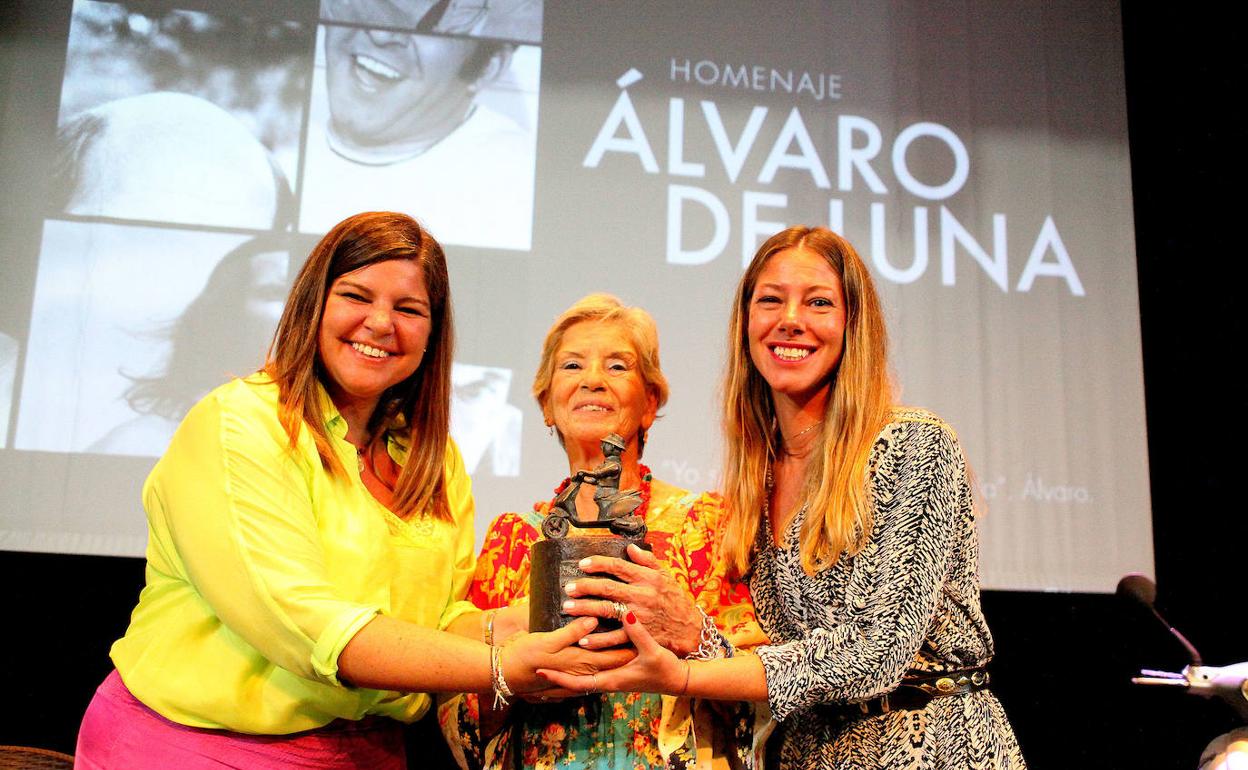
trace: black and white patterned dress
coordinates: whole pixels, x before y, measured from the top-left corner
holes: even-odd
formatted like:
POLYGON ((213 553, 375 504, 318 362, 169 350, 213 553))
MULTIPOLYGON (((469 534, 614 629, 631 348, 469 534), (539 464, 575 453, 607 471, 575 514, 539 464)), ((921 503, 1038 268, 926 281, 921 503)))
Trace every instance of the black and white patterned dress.
POLYGON ((899 711, 845 722, 832 716, 826 705, 864 701, 893 690, 907 671, 937 672, 987 665, 993 654, 993 641, 981 612, 977 571, 978 543, 964 456, 952 428, 927 410, 897 409, 873 446, 870 463, 870 489, 876 523, 865 549, 810 577, 801 568, 797 537, 805 513, 799 513, 787 528, 781 549, 760 540, 750 584, 759 620, 774 644, 756 649, 765 667, 770 706, 784 731, 779 767, 849 770, 860 768, 1021 768, 1026 767, 1002 707, 988 690, 933 699, 923 710, 899 711))

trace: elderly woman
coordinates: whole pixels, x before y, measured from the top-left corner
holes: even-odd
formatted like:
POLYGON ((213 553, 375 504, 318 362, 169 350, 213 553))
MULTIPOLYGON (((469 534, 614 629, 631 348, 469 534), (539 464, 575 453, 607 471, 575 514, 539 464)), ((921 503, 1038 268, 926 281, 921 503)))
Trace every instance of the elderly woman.
POLYGON ((732 313, 725 401, 726 476, 725 556, 734 574, 747 573, 760 620, 771 641, 749 656, 702 662, 681 661, 657 643, 640 614, 625 616, 625 627, 639 657, 612 671, 576 677, 551 672, 548 678, 563 687, 650 691, 724 699, 767 700, 782 729, 778 760, 781 769, 860 770, 879 768, 1023 768, 1024 762, 1007 717, 988 687, 993 641, 980 608, 975 517, 965 459, 953 428, 929 411, 896 405, 890 379, 884 318, 870 274, 850 243, 826 228, 792 227, 765 241, 740 280, 732 313))
MULTIPOLYGON (((558 318, 547 335, 533 389, 547 424, 556 432, 569 460, 569 477, 604 463, 602 439, 613 432, 624 438, 619 489, 639 489, 652 554, 630 545, 630 561, 600 557, 594 570, 620 578, 592 577, 567 585, 566 613, 615 616, 620 603, 645 621, 661 644, 680 657, 720 655, 764 641, 743 585, 725 579, 719 549, 720 499, 678 488, 654 478, 641 460, 648 432, 669 391, 660 367, 657 330, 652 318, 642 309, 625 307, 615 297, 595 293, 577 302, 558 318)), ((442 705, 439 716, 454 752, 465 767, 641 768, 694 765, 696 755, 705 758, 731 744, 748 753, 750 722, 741 715, 719 718, 708 710, 692 709, 689 701, 635 693, 571 697, 559 702, 518 702, 500 713, 471 693, 442 705), (739 741, 721 733, 712 748, 710 724, 723 728, 744 731, 739 741)), ((528 512, 503 514, 494 520, 486 536, 468 597, 481 609, 504 607, 527 599, 531 550, 552 502, 539 502, 528 512)), ((576 496, 576 512, 583 521, 598 517, 593 485, 585 484, 576 496)), ((586 637, 583 646, 599 647, 628 641, 623 630, 586 637)))
MULTIPOLYGON (((595 623, 583 619, 555 633, 520 635, 503 648, 482 642, 483 615, 462 599, 472 572, 472 495, 459 453, 448 434, 453 327, 445 257, 439 244, 410 217, 385 212, 355 215, 334 227, 314 249, 294 284, 265 369, 219 387, 192 408, 143 487, 149 529, 146 583, 126 634, 110 650, 116 669, 97 690, 80 729, 76 767, 91 769, 301 768, 395 770, 405 767, 399 723, 417 720, 430 706, 430 691, 493 689, 503 696, 542 688, 533 673, 538 664, 594 672, 632 657, 629 652, 594 652, 573 646, 595 623)), ((500 630, 524 626, 509 613, 495 619, 500 630)))

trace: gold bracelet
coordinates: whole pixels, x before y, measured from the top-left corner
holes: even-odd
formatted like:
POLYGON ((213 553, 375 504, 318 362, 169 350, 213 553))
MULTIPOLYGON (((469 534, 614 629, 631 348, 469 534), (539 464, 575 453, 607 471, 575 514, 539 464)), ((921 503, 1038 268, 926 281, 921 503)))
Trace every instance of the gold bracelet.
POLYGON ((484 643, 489 646, 494 646, 494 627, 495 617, 500 609, 497 608, 486 611, 485 618, 484 643))

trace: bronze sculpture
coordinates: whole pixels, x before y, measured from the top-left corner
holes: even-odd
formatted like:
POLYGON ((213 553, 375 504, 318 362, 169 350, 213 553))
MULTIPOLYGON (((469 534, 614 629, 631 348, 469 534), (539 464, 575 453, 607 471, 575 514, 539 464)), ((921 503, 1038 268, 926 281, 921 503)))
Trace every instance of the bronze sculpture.
MULTIPOLYGON (((587 575, 578 568, 579 560, 595 554, 627 559, 626 546, 633 544, 649 549, 644 539, 647 530, 644 519, 636 513, 643 501, 638 490, 619 490, 619 483, 622 467, 620 458, 626 446, 622 438, 615 433, 601 439, 604 461, 592 470, 579 470, 554 500, 542 524, 544 539, 534 544, 531 555, 530 588, 530 631, 549 631, 563 626, 574 617, 562 613, 565 585, 587 575), (594 500, 599 511, 595 520, 581 521, 577 514, 576 498, 584 483, 595 484, 594 500), (610 534, 605 536, 567 538, 571 527, 586 529, 607 529, 610 534)), ((618 621, 603 620, 600 624, 602 631, 618 625, 618 621)))

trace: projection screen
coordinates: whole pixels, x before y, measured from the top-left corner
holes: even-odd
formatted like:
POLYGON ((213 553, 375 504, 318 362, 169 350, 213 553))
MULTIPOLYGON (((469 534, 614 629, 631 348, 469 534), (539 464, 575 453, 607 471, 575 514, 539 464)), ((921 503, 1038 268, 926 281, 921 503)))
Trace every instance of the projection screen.
POLYGON ((146 541, 138 490, 184 411, 213 386, 260 366, 289 283, 317 238, 342 217, 361 210, 402 210, 420 219, 447 249, 458 328, 453 431, 474 480, 479 533, 494 515, 549 498, 568 467, 529 393, 545 330, 560 311, 590 291, 609 291, 657 318, 672 396, 650 436, 644 459, 659 477, 690 489, 714 489, 720 476, 719 391, 731 294, 745 262, 765 237, 791 223, 824 224, 847 236, 867 260, 884 298, 902 402, 934 409, 958 429, 981 493, 982 577, 986 588, 1107 592, 1124 571, 1152 569, 1140 335, 1118 2, 539 2, 390 2, 386 1, 47 3, 49 38, 1 32, 7 77, 0 137, 5 278, 0 289, 0 549, 140 556, 146 541))

